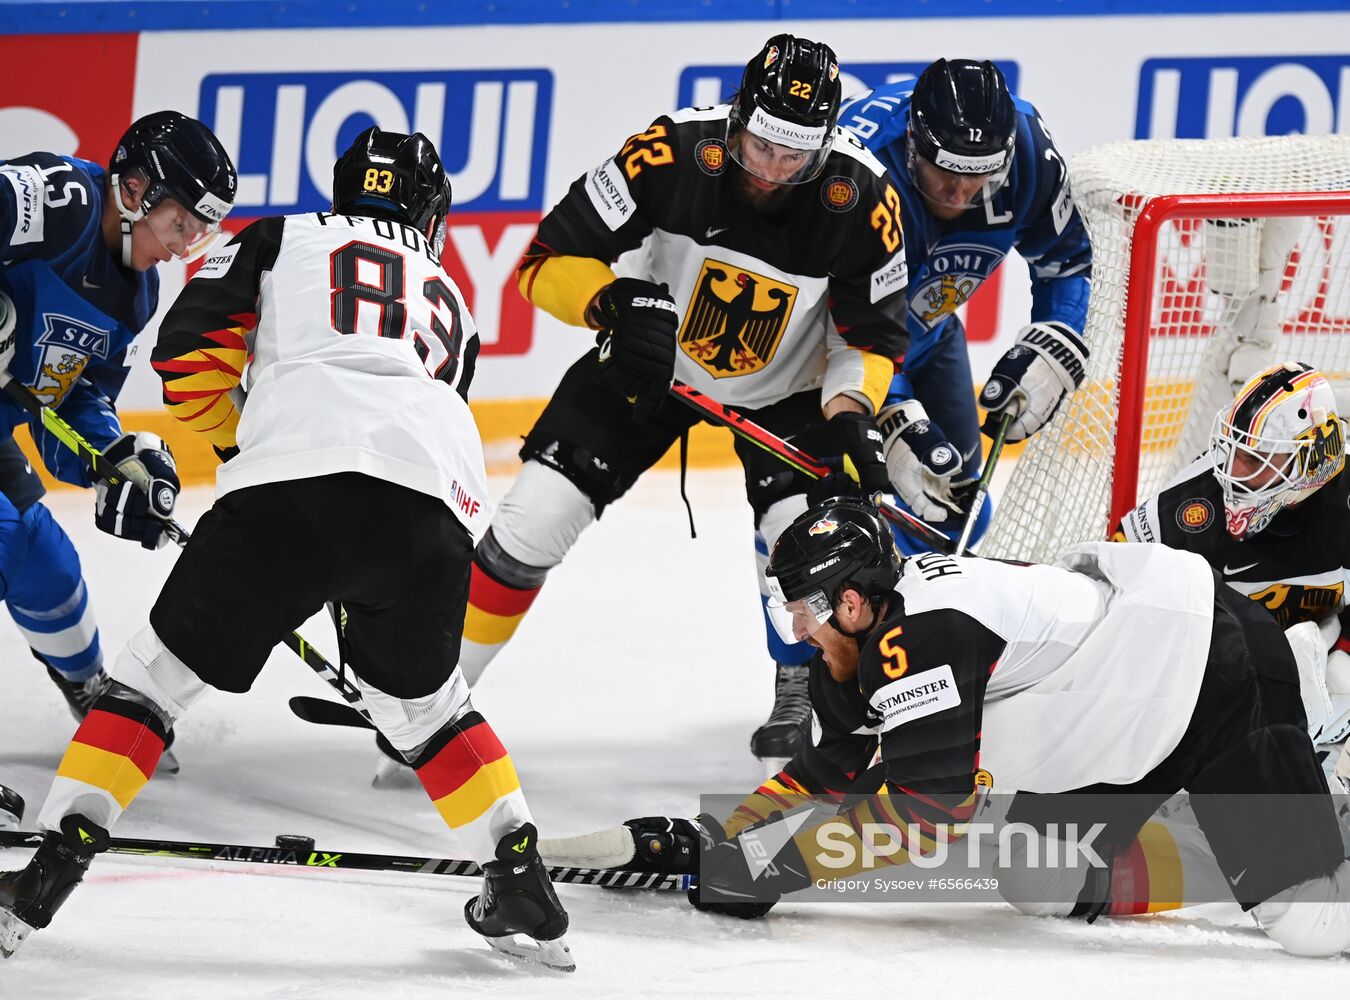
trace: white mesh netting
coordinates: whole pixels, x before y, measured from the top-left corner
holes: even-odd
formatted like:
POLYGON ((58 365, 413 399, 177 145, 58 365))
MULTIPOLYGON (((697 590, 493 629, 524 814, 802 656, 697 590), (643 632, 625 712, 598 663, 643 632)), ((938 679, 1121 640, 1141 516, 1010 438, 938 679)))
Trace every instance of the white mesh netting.
POLYGON ((1107 537, 1112 482, 1131 464, 1138 469, 1137 498, 1147 498, 1206 447, 1213 417, 1245 379, 1274 361, 1301 360, 1325 370, 1342 398, 1350 402, 1350 214, 1350 135, 1197 141, 1176 140, 1114 143, 1088 149, 1071 162, 1071 184, 1094 246, 1092 292, 1085 334, 1091 350, 1087 378, 1051 423, 1028 444, 998 502, 991 530, 978 549, 982 555, 1048 562, 1074 542, 1107 537), (1127 294, 1140 295, 1145 282, 1129 273, 1135 221, 1150 199, 1165 194, 1234 195, 1226 204, 1204 208, 1205 218, 1178 218, 1158 228, 1147 312, 1147 364, 1139 448, 1116 447, 1120 414, 1137 409, 1128 386, 1121 393, 1127 294), (1251 203, 1264 194, 1333 191, 1306 215, 1273 218, 1251 203))

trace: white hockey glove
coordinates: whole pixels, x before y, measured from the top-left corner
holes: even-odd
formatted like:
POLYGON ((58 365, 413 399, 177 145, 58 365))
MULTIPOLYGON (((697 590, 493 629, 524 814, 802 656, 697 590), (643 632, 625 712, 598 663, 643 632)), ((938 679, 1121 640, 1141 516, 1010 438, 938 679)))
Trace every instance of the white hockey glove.
POLYGON ((1005 441, 1016 442, 1031 436, 1050 420, 1065 397, 1079 386, 1084 379, 1088 348, 1079 335, 1062 323, 1032 323, 1020 331, 1014 344, 996 364, 979 397, 979 404, 990 413, 981 430, 991 438, 995 435, 999 417, 1006 411, 1015 415, 1005 441))
POLYGON ((6 293, 0 292, 0 386, 9 381, 10 377, 9 368, 15 356, 17 344, 17 315, 13 301, 6 293))
POLYGON ((929 419, 923 405, 915 399, 882 409, 878 416, 878 425, 883 436, 886 467, 892 485, 914 513, 926 521, 940 523, 960 513, 961 508, 953 495, 954 477, 961 471, 961 456, 942 431, 929 419))
POLYGON ((126 477, 119 485, 111 486, 105 481, 96 482, 96 526, 110 535, 139 541, 146 549, 155 549, 164 544, 168 536, 163 533, 163 522, 171 517, 180 488, 174 460, 167 444, 155 434, 145 432, 123 434, 106 450, 105 455, 126 477))

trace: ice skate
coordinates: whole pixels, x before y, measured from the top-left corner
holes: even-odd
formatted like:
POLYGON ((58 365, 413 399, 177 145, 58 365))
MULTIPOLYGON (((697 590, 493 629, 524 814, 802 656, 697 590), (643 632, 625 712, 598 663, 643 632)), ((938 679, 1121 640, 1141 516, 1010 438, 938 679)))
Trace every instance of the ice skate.
POLYGON ((496 860, 485 865, 482 893, 465 903, 465 918, 471 928, 484 937, 493 949, 509 956, 561 971, 575 971, 575 963, 564 936, 568 926, 568 917, 557 898, 537 850, 535 826, 528 824, 499 841, 496 860))
POLYGON ((769 717, 753 734, 751 740, 751 752, 761 760, 786 761, 795 755, 803 739, 809 737, 812 714, 808 690, 809 666, 776 664, 774 705, 769 717))
POLYGON ((21 795, 8 787, 0 785, 0 830, 14 830, 18 829, 22 821, 25 809, 25 804, 21 795))
POLYGON ((60 832, 48 832, 26 869, 0 874, 0 957, 10 958, 31 932, 48 926, 53 916, 82 879, 94 856, 108 847, 108 835, 106 830, 77 814, 64 818, 60 832))

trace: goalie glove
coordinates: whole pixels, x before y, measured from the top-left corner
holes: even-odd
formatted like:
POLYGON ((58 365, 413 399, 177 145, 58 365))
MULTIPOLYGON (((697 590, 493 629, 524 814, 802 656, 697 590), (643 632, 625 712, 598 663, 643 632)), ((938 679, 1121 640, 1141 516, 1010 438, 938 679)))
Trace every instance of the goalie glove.
POLYGON ((989 412, 982 429, 987 436, 994 437, 1001 414, 1011 412, 1014 417, 1006 437, 1008 443, 1024 440, 1035 433, 1051 419, 1064 398, 1082 384, 1089 350, 1081 337, 1063 323, 1032 323, 1020 331, 1014 344, 995 365, 979 396, 979 405, 989 412))
POLYGON ((156 435, 146 432, 122 434, 105 452, 105 457, 126 476, 115 487, 102 480, 96 483, 95 521, 97 528, 115 536, 139 541, 147 549, 159 548, 168 539, 163 530, 163 522, 171 518, 180 488, 174 460, 167 444, 156 435))
POLYGON ((941 430, 928 417, 924 406, 915 399, 884 408, 877 417, 884 440, 886 470, 896 491, 915 514, 931 523, 942 523, 960 513, 962 508, 954 492, 969 484, 969 480, 956 480, 962 469, 962 457, 941 430))

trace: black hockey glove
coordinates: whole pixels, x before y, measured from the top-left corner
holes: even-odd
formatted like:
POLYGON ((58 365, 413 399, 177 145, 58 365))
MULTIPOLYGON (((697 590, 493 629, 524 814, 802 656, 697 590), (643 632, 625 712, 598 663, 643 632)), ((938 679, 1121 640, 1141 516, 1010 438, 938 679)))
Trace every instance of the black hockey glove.
POLYGON ((635 419, 642 422, 648 419, 665 400, 673 383, 676 354, 676 337, 679 319, 676 305, 665 285, 634 278, 618 278, 600 292, 592 318, 601 329, 597 337, 601 381, 633 402, 635 419))
POLYGON ((116 536, 139 541, 144 548, 153 549, 160 547, 169 537, 163 533, 163 522, 172 516, 180 486, 174 460, 167 444, 156 435, 146 432, 122 434, 105 452, 105 457, 126 476, 116 487, 102 481, 95 483, 96 497, 95 523, 99 529, 116 536))
POLYGON ((828 420, 827 426, 844 455, 851 461, 864 494, 869 496, 878 491, 888 493, 892 491, 882 447, 883 439, 873 417, 867 414, 855 412, 841 412, 828 420))
POLYGON ((1013 345, 995 365, 979 396, 978 403, 989 412, 981 431, 991 438, 996 436, 1000 415, 1010 411, 1014 416, 1005 439, 1008 443, 1024 440, 1036 432, 1052 418, 1065 396, 1074 391, 1084 381, 1088 352, 1087 345, 1078 334, 1060 322, 1031 323, 1020 331, 1013 345))
POLYGON ((784 895, 809 887, 812 881, 799 849, 790 837, 776 851, 775 822, 749 826, 735 838, 710 844, 719 830, 705 837, 700 857, 699 886, 688 891, 688 899, 696 909, 746 919, 763 918, 784 895), (753 840, 759 841, 748 857, 744 849, 746 843, 753 840))
POLYGON ((624 826, 631 832, 635 850, 633 860, 623 867, 636 871, 679 874, 698 874, 700 830, 694 822, 686 819, 661 817, 645 817, 625 821, 624 826))

